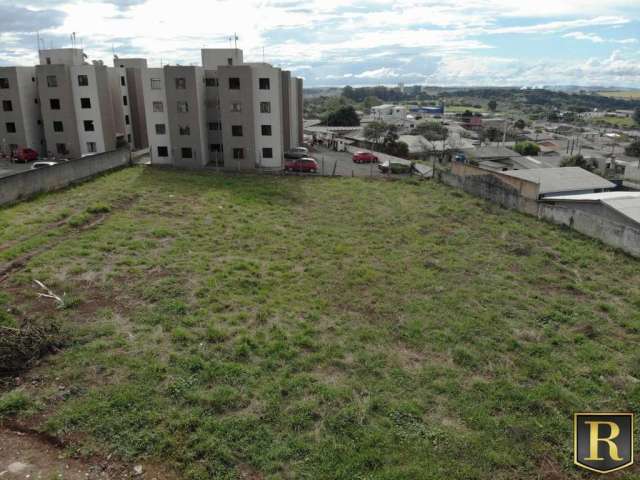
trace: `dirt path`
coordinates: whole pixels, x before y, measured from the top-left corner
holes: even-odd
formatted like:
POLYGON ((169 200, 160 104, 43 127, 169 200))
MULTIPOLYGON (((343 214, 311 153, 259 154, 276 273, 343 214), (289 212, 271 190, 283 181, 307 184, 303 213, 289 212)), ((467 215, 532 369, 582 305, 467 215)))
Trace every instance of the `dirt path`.
POLYGON ((0 480, 28 479, 33 480, 52 480, 56 479, 73 480, 121 479, 168 480, 175 478, 171 474, 153 466, 136 464, 128 465, 107 460, 95 459, 86 460, 67 458, 63 449, 50 439, 31 433, 21 432, 6 428, 0 428, 0 480))

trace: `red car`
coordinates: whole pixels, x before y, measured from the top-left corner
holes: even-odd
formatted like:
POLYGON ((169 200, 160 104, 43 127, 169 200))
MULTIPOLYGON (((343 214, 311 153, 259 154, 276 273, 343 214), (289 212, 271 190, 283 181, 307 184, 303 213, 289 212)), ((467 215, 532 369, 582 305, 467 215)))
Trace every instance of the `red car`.
POLYGON ((287 160, 285 163, 285 171, 290 171, 309 172, 313 173, 317 172, 318 168, 318 164, 316 160, 312 158, 308 157, 304 157, 299 159, 293 160, 287 160))
POLYGON ((369 152, 364 151, 360 151, 353 154, 352 159, 354 163, 372 163, 370 162, 377 163, 378 161, 378 157, 373 154, 369 152))
POLYGON ((14 158, 16 162, 25 162, 33 161, 38 159, 38 152, 32 149, 28 148, 18 148, 14 154, 14 158))

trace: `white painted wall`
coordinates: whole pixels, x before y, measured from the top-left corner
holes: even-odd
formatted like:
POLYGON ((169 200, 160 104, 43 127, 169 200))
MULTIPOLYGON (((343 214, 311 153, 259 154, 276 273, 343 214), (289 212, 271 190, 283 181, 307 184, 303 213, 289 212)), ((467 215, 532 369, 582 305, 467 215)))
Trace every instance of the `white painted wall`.
POLYGON ((129 142, 129 135, 131 145, 135 142, 132 125, 133 119, 131 113, 131 106, 128 82, 126 78, 126 69, 119 67, 113 67, 117 78, 117 84, 119 88, 117 92, 120 98, 114 99, 122 105, 123 114, 123 118, 129 118, 129 125, 123 120, 124 127, 125 139, 129 142), (121 82, 121 77, 125 77, 125 85, 123 86, 121 82), (127 105, 124 105, 123 98, 125 95, 127 98, 127 105))
POLYGON ((76 115, 76 126, 79 138, 81 155, 106 152, 105 143, 103 130, 100 101, 98 91, 95 67, 91 65, 84 65, 70 67, 71 80, 74 108, 76 115), (84 120, 92 120, 94 125, 94 131, 90 132, 86 132, 84 128, 84 120), (88 86, 79 86, 78 81, 78 75, 87 75, 88 79, 88 86), (91 103, 91 109, 83 109, 81 105, 81 98, 89 98, 91 103), (96 152, 90 152, 87 145, 88 141, 96 143, 96 152))
POLYGON ((164 72, 162 68, 150 68, 142 71, 143 94, 144 107, 146 115, 148 136, 150 152, 150 159, 153 164, 173 164, 172 150, 166 93, 166 89, 164 72), (168 150, 168 157, 158 157, 157 150, 159 146, 165 146, 168 150), (167 132, 163 135, 157 135, 155 127, 156 124, 164 124, 167 132), (153 112, 153 104, 156 101, 162 102, 164 112, 153 112), (160 80, 161 89, 151 89, 151 79, 156 79, 160 80))
POLYGON ((256 157, 255 161, 256 165, 262 168, 281 168, 283 159, 282 126, 281 77, 281 70, 266 64, 252 64, 252 71, 254 98, 254 113, 256 157), (270 78, 270 90, 259 90, 259 78, 270 78), (260 102, 271 102, 271 114, 260 113, 260 102), (262 125, 271 125, 272 136, 262 136, 262 125), (272 148, 272 158, 262 158, 263 148, 272 148))
POLYGON ((295 76, 291 76, 290 85, 290 133, 289 131, 290 139, 290 144, 291 148, 299 146, 299 124, 300 124, 298 112, 298 84, 295 76))

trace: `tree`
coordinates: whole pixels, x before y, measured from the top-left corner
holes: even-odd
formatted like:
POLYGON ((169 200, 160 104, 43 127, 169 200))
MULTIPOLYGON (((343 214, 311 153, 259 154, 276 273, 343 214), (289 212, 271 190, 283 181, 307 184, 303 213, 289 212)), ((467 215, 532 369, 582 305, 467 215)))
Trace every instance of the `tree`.
POLYGON ((416 135, 420 135, 424 137, 427 141, 438 141, 445 140, 448 136, 448 129, 440 123, 436 122, 423 122, 425 123, 418 124, 413 131, 412 134, 416 135))
POLYGON ((630 144, 630 145, 626 147, 625 152, 626 155, 632 157, 640 158, 640 140, 635 140, 635 141, 630 144))
POLYGON ((363 137, 373 145, 377 146, 379 143, 381 138, 385 136, 387 129, 388 125, 383 122, 374 121, 366 125, 363 131, 363 137))
POLYGON ((488 103, 488 108, 493 112, 495 112, 497 109, 497 102, 494 100, 490 100, 488 103))
POLYGON ((598 168, 598 163, 594 160, 586 160, 582 154, 578 154, 564 159, 560 164, 561 167, 580 167, 588 171, 593 172, 598 168))
POLYGON ((354 107, 350 105, 341 107, 337 110, 330 113, 327 117, 326 122, 327 126, 360 126, 360 121, 354 107))
POLYGON ((355 93, 353 87, 347 85, 347 86, 344 87, 342 92, 342 96, 350 99, 355 100, 355 93))
POLYGON ((632 117, 635 123, 640 126, 640 107, 639 107, 634 110, 633 117, 632 117))
POLYGON ((514 124, 515 128, 522 130, 526 127, 526 124, 524 120, 522 119, 518 119, 514 124))
POLYGON ((540 151, 540 147, 536 144, 532 142, 520 142, 515 144, 514 149, 517 152, 522 155, 529 156, 537 156, 540 151))
POLYGON ((366 97, 363 103, 364 108, 366 111, 370 111, 372 107, 377 106, 382 104, 381 100, 374 96, 369 96, 367 97, 366 97))
POLYGON ((489 127, 481 132, 480 136, 482 141, 496 142, 502 139, 502 132, 498 129, 494 127, 489 127))

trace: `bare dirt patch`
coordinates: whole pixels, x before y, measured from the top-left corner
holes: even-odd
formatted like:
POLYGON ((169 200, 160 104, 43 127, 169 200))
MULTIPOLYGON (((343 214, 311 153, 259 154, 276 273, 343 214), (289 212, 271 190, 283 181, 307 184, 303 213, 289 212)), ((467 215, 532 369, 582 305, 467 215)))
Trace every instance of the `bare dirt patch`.
POLYGON ((65 453, 63 443, 52 437, 15 426, 0 428, 0 479, 51 479, 58 478, 67 480, 116 479, 144 479, 169 480, 177 478, 171 473, 158 468, 154 465, 137 464, 130 464, 112 460, 108 457, 100 459, 96 457, 88 459, 70 458, 65 453))

